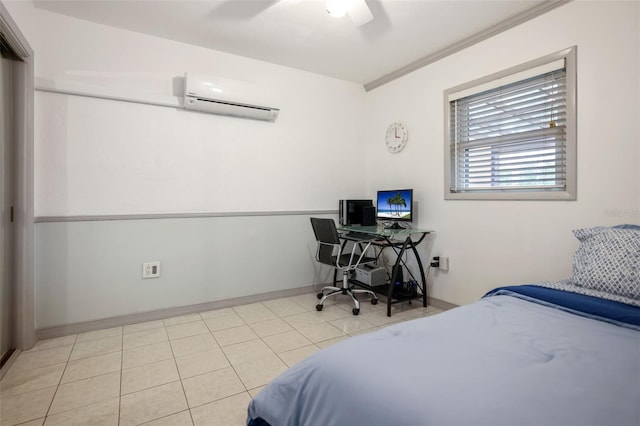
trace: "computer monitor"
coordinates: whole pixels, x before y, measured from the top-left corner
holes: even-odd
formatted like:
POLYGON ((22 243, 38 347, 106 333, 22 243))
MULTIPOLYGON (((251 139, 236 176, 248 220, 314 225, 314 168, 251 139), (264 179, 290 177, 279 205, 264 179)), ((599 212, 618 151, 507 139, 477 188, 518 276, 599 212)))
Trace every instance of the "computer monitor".
POLYGON ((377 192, 376 214, 376 218, 385 224, 385 227, 394 228, 400 228, 399 222, 411 222, 413 218, 413 189, 402 189, 400 190, 382 190, 377 192))

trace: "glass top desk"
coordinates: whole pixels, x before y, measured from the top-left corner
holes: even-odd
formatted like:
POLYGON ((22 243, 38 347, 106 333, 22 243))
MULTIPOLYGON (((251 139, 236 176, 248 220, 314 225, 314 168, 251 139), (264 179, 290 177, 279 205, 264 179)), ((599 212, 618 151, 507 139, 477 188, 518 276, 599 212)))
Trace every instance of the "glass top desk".
POLYGON ((394 251, 396 258, 392 272, 400 265, 404 265, 406 269, 414 280, 417 281, 406 264, 404 256, 407 251, 411 252, 418 266, 420 277, 418 294, 411 296, 402 296, 394 295, 394 286, 391 278, 387 284, 372 286, 354 280, 350 280, 355 284, 372 290, 387 297, 387 316, 391 316, 391 304, 407 301, 418 297, 422 297, 423 307, 427 307, 427 283, 423 266, 420 256, 416 248, 427 236, 436 231, 417 228, 386 228, 382 226, 344 226, 340 225, 337 229, 345 243, 349 241, 358 242, 368 242, 368 235, 374 240, 373 245, 380 248, 379 257, 385 248, 391 247, 394 251), (355 233, 357 237, 349 237, 349 233, 355 233))

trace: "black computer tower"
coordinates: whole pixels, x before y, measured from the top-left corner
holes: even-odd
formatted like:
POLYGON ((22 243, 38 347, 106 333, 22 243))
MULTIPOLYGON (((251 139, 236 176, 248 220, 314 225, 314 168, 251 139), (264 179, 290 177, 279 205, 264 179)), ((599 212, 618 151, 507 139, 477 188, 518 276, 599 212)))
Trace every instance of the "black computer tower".
POLYGON ((362 207, 362 226, 371 226, 376 225, 376 209, 373 205, 371 206, 366 206, 362 207))
MULTIPOLYGON (((339 223, 344 226, 353 225, 363 225, 363 207, 373 207, 373 200, 339 200, 339 223)), ((375 219, 375 212, 374 214, 374 221, 375 219)))

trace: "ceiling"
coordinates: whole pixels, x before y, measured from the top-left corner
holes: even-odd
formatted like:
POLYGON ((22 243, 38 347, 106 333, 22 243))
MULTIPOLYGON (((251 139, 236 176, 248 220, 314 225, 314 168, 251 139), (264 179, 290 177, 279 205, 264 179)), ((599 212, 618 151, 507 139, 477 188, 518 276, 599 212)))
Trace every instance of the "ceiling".
POLYGON ((338 18, 328 15, 324 0, 69 0, 35 0, 35 7, 86 20, 308 71, 362 84, 369 90, 408 72, 564 4, 566 0, 365 0, 373 16, 373 20, 361 26, 354 25, 348 15, 338 18))

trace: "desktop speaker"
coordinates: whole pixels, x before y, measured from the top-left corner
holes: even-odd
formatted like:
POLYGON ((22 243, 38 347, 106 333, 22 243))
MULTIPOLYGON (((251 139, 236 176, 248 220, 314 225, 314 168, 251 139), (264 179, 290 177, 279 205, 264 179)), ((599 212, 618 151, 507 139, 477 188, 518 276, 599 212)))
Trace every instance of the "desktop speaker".
POLYGON ((392 274, 391 283, 394 285, 402 285, 404 281, 403 275, 403 269, 401 264, 397 265, 394 265, 392 269, 392 274))
POLYGON ((376 208, 373 206, 365 206, 363 207, 362 208, 362 226, 372 226, 376 225, 376 208))

